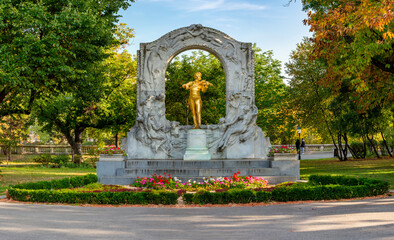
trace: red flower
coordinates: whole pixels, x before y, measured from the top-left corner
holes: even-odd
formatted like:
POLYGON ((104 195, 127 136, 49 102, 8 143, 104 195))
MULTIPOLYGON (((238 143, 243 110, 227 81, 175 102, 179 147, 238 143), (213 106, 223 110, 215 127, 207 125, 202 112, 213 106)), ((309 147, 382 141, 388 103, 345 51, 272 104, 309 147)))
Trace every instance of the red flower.
POLYGON ((238 171, 237 174, 240 174, 240 171, 238 171))

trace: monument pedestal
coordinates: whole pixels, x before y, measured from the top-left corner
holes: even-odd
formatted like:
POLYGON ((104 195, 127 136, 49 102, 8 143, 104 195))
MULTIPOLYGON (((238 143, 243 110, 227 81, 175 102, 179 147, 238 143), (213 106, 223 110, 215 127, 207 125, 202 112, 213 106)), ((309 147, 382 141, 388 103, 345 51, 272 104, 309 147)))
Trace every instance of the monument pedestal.
POLYGON ((192 129, 187 131, 187 146, 186 151, 183 157, 183 160, 211 160, 211 156, 209 152, 207 147, 206 132, 205 130, 197 129, 192 129))

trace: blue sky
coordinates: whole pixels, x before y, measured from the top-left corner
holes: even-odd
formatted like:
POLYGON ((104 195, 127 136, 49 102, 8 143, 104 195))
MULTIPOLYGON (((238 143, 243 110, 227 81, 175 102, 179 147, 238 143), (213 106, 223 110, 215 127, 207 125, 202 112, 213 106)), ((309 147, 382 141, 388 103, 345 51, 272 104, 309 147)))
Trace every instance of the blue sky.
POLYGON ((136 54, 141 42, 150 42, 155 40, 170 31, 193 24, 199 24, 219 30, 239 41, 256 43, 263 51, 273 50, 275 58, 281 61, 282 65, 289 60, 290 52, 296 48, 296 44, 300 42, 304 36, 311 36, 308 26, 304 26, 302 21, 307 18, 307 14, 302 11, 301 0, 292 3, 285 7, 289 0, 137 0, 125 11, 119 12, 123 17, 119 20, 135 30, 135 38, 132 45, 127 48, 132 54, 136 54))

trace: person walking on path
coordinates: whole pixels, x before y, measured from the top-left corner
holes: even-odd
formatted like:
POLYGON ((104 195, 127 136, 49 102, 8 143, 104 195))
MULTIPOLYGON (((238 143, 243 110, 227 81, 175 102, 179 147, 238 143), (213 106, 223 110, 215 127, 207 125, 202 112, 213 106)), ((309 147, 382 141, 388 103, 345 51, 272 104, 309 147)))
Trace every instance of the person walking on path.
POLYGON ((302 138, 301 147, 302 154, 304 154, 305 148, 305 140, 303 139, 302 138))
POLYGON ((300 150, 300 141, 301 140, 297 139, 295 144, 296 146, 297 154, 300 150))

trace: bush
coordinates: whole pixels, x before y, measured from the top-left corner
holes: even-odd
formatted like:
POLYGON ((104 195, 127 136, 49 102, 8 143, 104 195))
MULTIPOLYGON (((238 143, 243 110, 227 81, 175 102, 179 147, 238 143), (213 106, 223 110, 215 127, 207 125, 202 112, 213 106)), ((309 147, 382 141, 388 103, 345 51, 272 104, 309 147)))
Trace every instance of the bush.
POLYGON ((162 192, 158 191, 146 192, 98 192, 100 193, 92 192, 74 192, 70 189, 56 190, 38 190, 18 189, 12 188, 8 190, 8 192, 12 199, 20 201, 61 203, 106 204, 161 204, 168 205, 177 203, 178 194, 174 192, 162 192))
POLYGON ((61 166, 66 163, 70 162, 71 158, 69 155, 65 154, 60 154, 62 155, 57 155, 53 157, 52 158, 50 162, 50 163, 54 164, 58 166, 61 166))
POLYGON ((51 155, 47 154, 41 154, 40 156, 33 158, 33 161, 39 163, 41 163, 43 165, 49 165, 47 164, 51 163, 51 155))
POLYGON ((185 202, 189 204, 193 203, 196 204, 217 204, 240 203, 262 202, 277 201, 281 202, 307 200, 325 200, 374 196, 387 193, 389 188, 389 182, 365 178, 359 178, 340 176, 322 176, 314 175, 309 178, 310 183, 299 183, 290 185, 286 184, 280 185, 271 191, 238 190, 236 189, 223 192, 217 192, 201 191, 194 194, 186 193, 183 197, 185 202))
POLYGON ((89 174, 87 175, 61 179, 57 180, 47 181, 42 181, 31 183, 25 183, 19 184, 12 186, 9 188, 20 189, 36 190, 41 189, 58 189, 74 187, 74 188, 83 186, 91 183, 95 183, 98 181, 98 177, 93 174, 89 174))

